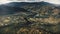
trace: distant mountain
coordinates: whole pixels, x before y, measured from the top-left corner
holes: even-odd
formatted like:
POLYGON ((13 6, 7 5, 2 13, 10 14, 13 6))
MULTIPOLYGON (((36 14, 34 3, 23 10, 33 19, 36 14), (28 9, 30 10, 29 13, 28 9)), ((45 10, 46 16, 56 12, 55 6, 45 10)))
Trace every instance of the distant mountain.
POLYGON ((18 7, 30 5, 37 5, 35 6, 40 5, 42 5, 40 6, 45 5, 53 5, 47 2, 30 2, 32 3, 28 2, 12 2, 10 3, 5 4, 8 6, 14 7, 18 7))
POLYGON ((41 17, 45 18, 51 16, 49 15, 54 15, 54 18, 56 16, 55 13, 59 13, 60 8, 57 6, 53 4, 46 2, 31 2, 33 3, 25 2, 10 2, 12 3, 3 4, 5 5, 0 5, 0 15, 5 15, 18 13, 21 15, 25 15, 25 16, 29 14, 29 16, 35 17, 41 17), (58 11, 53 11, 56 10, 58 11), (30 14, 31 14, 31 15, 30 16, 30 14), (40 15, 39 16, 39 14, 40 14, 40 15), (34 15, 35 16, 33 16, 33 15, 34 15), (40 16, 41 15, 43 16, 40 16))
POLYGON ((33 3, 25 2, 10 2, 12 3, 8 3, 6 4, 0 5, 0 11, 1 11, 0 13, 1 15, 5 14, 11 14, 19 11, 23 11, 27 10, 28 11, 33 12, 40 11, 38 10, 44 6, 49 7, 47 6, 54 7, 55 7, 54 4, 53 4, 46 2, 31 2, 33 3), (7 12, 8 13, 6 13, 6 12, 7 12))

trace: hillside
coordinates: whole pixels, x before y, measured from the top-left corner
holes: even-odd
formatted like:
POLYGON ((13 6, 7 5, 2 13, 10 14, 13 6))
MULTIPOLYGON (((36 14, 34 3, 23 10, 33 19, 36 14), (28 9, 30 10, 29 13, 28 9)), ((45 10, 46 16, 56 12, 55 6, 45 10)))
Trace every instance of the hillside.
POLYGON ((25 34, 23 33, 28 34, 34 34, 34 33, 37 34, 38 33, 39 34, 43 33, 42 34, 47 32, 47 34, 56 34, 60 33, 60 26, 59 28, 60 24, 60 7, 57 6, 53 4, 45 2, 36 2, 32 3, 26 2, 11 2, 13 3, 3 4, 5 5, 0 5, 0 30, 1 28, 0 33, 3 34, 25 34), (36 33, 35 33, 35 32, 36 32, 36 33))

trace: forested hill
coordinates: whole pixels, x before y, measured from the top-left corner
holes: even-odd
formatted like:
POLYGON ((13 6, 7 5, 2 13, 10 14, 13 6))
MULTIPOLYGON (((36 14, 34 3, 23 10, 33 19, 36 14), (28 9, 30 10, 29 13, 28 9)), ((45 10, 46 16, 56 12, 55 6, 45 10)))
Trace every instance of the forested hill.
POLYGON ((34 34, 39 33, 39 34, 43 33, 45 34, 45 33, 49 34, 53 34, 60 33, 60 7, 58 5, 49 3, 47 2, 31 2, 33 3, 25 2, 13 2, 9 3, 0 5, 0 30, 1 28, 0 33, 3 34, 26 34, 26 33, 29 34, 30 33, 31 34, 36 33, 34 34), (29 33, 27 33, 27 32, 28 32, 29 33))

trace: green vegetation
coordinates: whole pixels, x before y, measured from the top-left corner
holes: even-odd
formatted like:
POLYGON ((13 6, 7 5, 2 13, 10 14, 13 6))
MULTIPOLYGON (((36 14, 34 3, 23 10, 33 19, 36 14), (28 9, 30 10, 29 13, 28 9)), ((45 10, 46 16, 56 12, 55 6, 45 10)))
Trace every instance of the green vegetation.
POLYGON ((0 16, 0 34, 56 34, 60 33, 60 18, 56 18, 60 16, 58 16, 60 11, 60 10, 57 6, 57 8, 54 6, 47 4, 46 5, 44 4, 39 5, 41 4, 28 4, 24 6, 21 6, 21 8, 23 8, 29 12, 24 12, 22 11, 16 14, 12 15, 10 15, 0 16))

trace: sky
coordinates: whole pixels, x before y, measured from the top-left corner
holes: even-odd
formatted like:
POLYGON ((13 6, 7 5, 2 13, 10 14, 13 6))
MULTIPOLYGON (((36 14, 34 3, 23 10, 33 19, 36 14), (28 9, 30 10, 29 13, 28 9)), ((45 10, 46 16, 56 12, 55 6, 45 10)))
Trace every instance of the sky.
POLYGON ((18 0, 20 1, 16 0, 0 0, 0 4, 3 4, 11 2, 39 2, 43 1, 55 4, 60 4, 60 0, 18 0))

